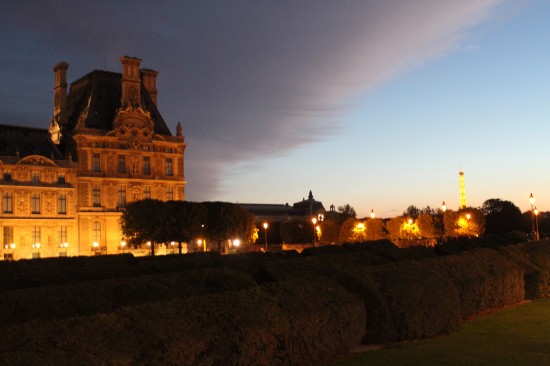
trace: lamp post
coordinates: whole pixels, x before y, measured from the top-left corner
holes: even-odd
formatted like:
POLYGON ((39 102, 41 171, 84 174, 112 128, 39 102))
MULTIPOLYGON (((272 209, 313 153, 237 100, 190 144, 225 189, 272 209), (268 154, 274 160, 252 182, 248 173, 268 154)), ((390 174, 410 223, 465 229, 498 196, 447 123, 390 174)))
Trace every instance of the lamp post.
POLYGON ((314 239, 313 246, 316 246, 316 239, 317 241, 316 235, 317 237, 316 228, 317 218, 313 217, 315 218, 312 218, 313 228, 314 239))
POLYGON ((125 248, 126 244, 126 241, 121 241, 122 252, 124 253, 125 248))
POLYGON ((201 245, 203 248, 203 252, 206 252, 206 239, 199 239, 197 240, 197 244, 200 248, 201 245))
POLYGON ((99 246, 98 242, 93 242, 93 246, 95 255, 97 255, 98 248, 99 246))
POLYGON ((443 201, 442 204, 441 209, 443 213, 445 213, 447 209, 447 207, 445 203, 445 201, 443 201))
POLYGON ((265 250, 267 253, 268 249, 267 238, 267 233, 268 223, 266 222, 263 223, 264 233, 264 240, 265 250))
POLYGON ((471 214, 469 213, 466 214, 467 222, 468 238, 470 238, 470 224, 471 214))
POLYGON ((535 225, 535 220, 534 205, 535 199, 532 193, 531 193, 529 197, 530 205, 531 203, 532 223, 532 231, 533 239, 536 240, 537 240, 536 236, 535 225))
MULTIPOLYGON (((370 224, 371 228, 371 240, 374 241, 374 226, 375 228, 374 222, 370 224)), ((374 220, 376 215, 373 208, 371 211, 370 216, 372 220, 374 220)))
POLYGON ((535 220, 535 240, 540 240, 539 234, 538 223, 538 216, 539 212, 536 206, 535 205, 533 212, 534 212, 535 220))

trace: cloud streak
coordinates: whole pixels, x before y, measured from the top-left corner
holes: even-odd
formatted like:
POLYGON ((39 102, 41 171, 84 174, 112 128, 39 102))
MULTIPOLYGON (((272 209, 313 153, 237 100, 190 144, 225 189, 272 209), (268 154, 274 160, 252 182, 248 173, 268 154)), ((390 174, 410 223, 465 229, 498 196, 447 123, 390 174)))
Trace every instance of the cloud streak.
POLYGON ((0 56, 0 82, 11 85, 11 89, 2 91, 0 97, 10 97, 13 102, 11 107, 2 111, 0 117, 12 123, 22 122, 45 127, 51 113, 52 65, 62 59, 70 62, 69 76, 72 80, 97 67, 119 71, 118 56, 125 54, 142 58, 144 67, 159 70, 159 108, 172 127, 181 120, 189 147, 186 154, 186 171, 189 200, 211 200, 223 185, 228 167, 243 162, 285 154, 302 145, 322 141, 337 135, 347 127, 341 120, 342 113, 354 106, 353 99, 398 74, 454 50, 467 29, 485 20, 501 1, 483 0, 468 2, 444 1, 297 1, 143 2, 127 1, 74 4, 70 2, 15 2, 7 4, 8 12, 3 14, 2 45, 13 50, 0 56), (18 81, 29 80, 37 85, 29 95, 41 104, 17 121, 15 115, 27 110, 23 101, 28 103, 29 93, 18 81))

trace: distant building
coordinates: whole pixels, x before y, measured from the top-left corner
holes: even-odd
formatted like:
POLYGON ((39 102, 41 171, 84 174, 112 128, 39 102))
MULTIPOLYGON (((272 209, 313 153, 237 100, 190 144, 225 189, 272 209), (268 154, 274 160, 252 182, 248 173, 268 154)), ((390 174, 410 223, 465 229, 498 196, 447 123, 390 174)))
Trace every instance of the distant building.
POLYGON ((311 191, 309 191, 308 199, 303 198, 302 201, 295 202, 291 207, 288 203, 284 204, 239 204, 245 209, 256 216, 257 221, 280 222, 290 218, 303 218, 310 219, 319 215, 325 215, 326 211, 323 206, 322 202, 315 200, 311 191))
POLYGON ((121 244, 124 240, 120 226, 121 213, 127 203, 146 198, 165 200, 185 200, 184 161, 185 142, 179 122, 174 137, 157 109, 156 71, 139 68, 141 59, 121 56, 122 74, 95 70, 71 83, 69 91, 66 77, 69 64, 61 62, 54 66, 54 111, 48 129, 41 129, 0 125, 0 193, 3 207, 0 216, 2 247, 2 258, 7 259, 116 253, 122 250, 121 244))
MULTIPOLYGON (((302 220, 309 221, 313 218, 322 219, 327 214, 322 202, 315 200, 311 191, 310 191, 307 199, 303 198, 301 201, 295 202, 291 207, 288 203, 284 204, 239 204, 245 209, 256 216, 257 224, 258 228, 263 231, 262 226, 264 222, 269 225, 268 236, 269 243, 274 244, 278 244, 282 243, 279 233, 279 227, 282 222, 293 220, 302 220)), ((260 238, 258 242, 264 242, 260 238)))

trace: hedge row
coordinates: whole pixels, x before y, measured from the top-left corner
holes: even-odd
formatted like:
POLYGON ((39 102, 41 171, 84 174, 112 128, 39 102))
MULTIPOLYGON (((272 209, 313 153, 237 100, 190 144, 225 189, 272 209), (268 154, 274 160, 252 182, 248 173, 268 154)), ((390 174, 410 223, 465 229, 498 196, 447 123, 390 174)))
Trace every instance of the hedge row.
POLYGON ((378 265, 346 266, 347 255, 330 255, 332 262, 319 260, 320 256, 301 258, 277 262, 265 263, 258 273, 257 281, 275 281, 298 277, 323 276, 336 282, 363 300, 367 317, 366 331, 364 341, 370 343, 375 343, 427 337, 449 332, 457 328, 461 320, 492 308, 520 302, 524 297, 523 269, 505 257, 490 249, 479 249, 454 255, 415 261, 394 262, 378 265))
POLYGON ((325 364, 347 354, 359 341, 364 331, 365 315, 361 301, 334 283, 329 283, 324 279, 297 279, 236 291, 125 307, 110 313, 90 315, 59 320, 39 320, 0 329, 0 365, 254 365, 312 365, 325 364))
POLYGON ((529 242, 517 245, 498 248, 499 253, 505 256, 525 270, 524 282, 525 282, 525 299, 550 298, 550 241, 546 240, 539 242, 529 242))
POLYGON ((238 271, 223 267, 215 267, 197 270, 109 279, 100 281, 91 281, 21 290, 7 291, 0 293, 0 326, 22 323, 33 319, 60 319, 68 317, 90 314, 111 312, 124 306, 170 300, 181 297, 244 289, 256 286, 256 282, 250 277, 238 271))

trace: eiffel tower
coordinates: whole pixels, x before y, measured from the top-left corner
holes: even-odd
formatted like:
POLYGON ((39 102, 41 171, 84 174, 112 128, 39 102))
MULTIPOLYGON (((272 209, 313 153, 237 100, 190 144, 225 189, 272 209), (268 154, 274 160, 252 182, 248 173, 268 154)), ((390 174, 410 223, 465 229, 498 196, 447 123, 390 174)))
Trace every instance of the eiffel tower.
POLYGON ((463 209, 468 207, 466 197, 465 187, 464 178, 464 172, 462 168, 462 166, 459 171, 459 186, 460 190, 459 203, 459 209, 463 209))

